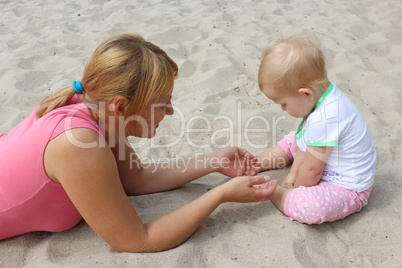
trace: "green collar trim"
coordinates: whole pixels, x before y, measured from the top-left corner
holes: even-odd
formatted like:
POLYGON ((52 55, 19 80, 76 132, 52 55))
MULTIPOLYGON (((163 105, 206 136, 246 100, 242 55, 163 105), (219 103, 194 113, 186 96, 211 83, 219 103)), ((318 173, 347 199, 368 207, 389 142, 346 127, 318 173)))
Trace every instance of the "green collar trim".
POLYGON ((299 125, 296 133, 295 134, 296 139, 298 139, 303 136, 306 130, 307 129, 301 129, 305 121, 305 119, 304 117, 302 121, 299 125))
POLYGON ((322 103, 331 91, 333 90, 334 86, 330 81, 330 84, 328 88, 324 91, 315 108, 314 111, 318 109, 318 108, 322 103))
MULTIPOLYGON (((329 87, 325 90, 321 96, 321 97, 317 103, 316 107, 315 108, 314 110, 315 112, 322 103, 331 91, 333 90, 334 86, 332 82, 331 81, 329 87)), ((299 125, 296 133, 295 134, 296 139, 298 139, 303 136, 306 130, 302 128, 305 121, 305 119, 304 117, 302 121, 299 125)))

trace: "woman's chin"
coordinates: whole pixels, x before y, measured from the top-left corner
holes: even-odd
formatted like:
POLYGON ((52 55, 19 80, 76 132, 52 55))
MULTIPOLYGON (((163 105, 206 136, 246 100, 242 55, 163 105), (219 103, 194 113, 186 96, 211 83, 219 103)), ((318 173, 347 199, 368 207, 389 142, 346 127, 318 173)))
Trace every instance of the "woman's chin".
POLYGON ((154 137, 156 134, 156 128, 143 132, 145 131, 135 131, 130 133, 126 133, 126 136, 133 136, 139 138, 146 138, 150 139, 154 137))
POLYGON ((145 133, 147 134, 143 136, 143 138, 147 138, 150 139, 155 137, 156 133, 156 129, 153 130, 148 133, 145 133))

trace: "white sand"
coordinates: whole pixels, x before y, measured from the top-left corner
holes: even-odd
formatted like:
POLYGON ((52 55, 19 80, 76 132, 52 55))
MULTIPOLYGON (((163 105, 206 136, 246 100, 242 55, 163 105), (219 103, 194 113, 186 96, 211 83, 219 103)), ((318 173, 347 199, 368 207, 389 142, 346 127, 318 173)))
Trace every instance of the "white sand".
MULTIPOLYGON (((309 226, 290 221, 269 202, 254 204, 225 204, 218 208, 184 244, 166 252, 151 254, 116 253, 82 221, 73 229, 60 233, 32 233, 0 242, 0 267, 50 267, 55 266, 82 267, 344 267, 398 267, 402 266, 401 189, 402 155, 400 151, 402 130, 401 88, 402 82, 402 2, 398 0, 310 1, 172 1, 149 0, 135 1, 100 0, 86 1, 2 1, 0 6, 0 134, 8 131, 31 112, 44 96, 80 78, 85 60, 100 41, 112 33, 124 31, 136 32, 165 49, 181 68, 175 87, 173 102, 178 111, 162 123, 153 145, 149 141, 137 150, 144 159, 165 159, 194 157, 198 153, 213 151, 227 143, 241 146, 256 154, 263 150, 255 147, 270 146, 298 125, 299 121, 288 116, 259 92, 256 79, 261 51, 272 39, 299 33, 313 33, 321 40, 327 63, 330 79, 344 91, 356 105, 366 119, 378 153, 376 180, 369 203, 362 211, 341 221, 315 226, 309 226), (180 127, 207 129, 206 121, 194 116, 203 116, 212 124, 209 132, 183 134, 179 140, 180 127), (270 127, 269 132, 249 133, 249 142, 244 138, 247 121, 252 116, 261 116, 251 122, 248 128, 259 129, 270 127), (155 148, 155 144, 171 144, 168 148, 155 148), (205 145, 205 148, 196 148, 190 144, 205 145), (181 121, 180 110, 186 121, 181 121)), ((192 201, 210 188, 225 182, 228 178, 219 174, 212 174, 171 192, 129 198, 143 220, 149 220, 192 201)), ((289 170, 284 169, 267 173, 281 181, 289 170)))

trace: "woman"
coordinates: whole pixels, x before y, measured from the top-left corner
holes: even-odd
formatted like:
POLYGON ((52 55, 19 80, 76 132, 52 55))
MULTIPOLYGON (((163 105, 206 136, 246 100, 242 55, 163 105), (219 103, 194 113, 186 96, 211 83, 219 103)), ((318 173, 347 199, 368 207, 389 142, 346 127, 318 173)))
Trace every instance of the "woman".
POLYGON ((179 163, 169 169, 142 164, 127 140, 127 136, 153 137, 160 121, 167 115, 173 114, 173 109, 170 101, 174 82, 178 70, 177 66, 164 51, 135 34, 118 34, 110 37, 101 43, 87 62, 82 79, 46 98, 32 114, 9 132, 0 136, 0 240, 33 231, 61 231, 71 228, 83 217, 92 229, 116 251, 137 252, 154 252, 173 248, 187 239, 208 216, 223 202, 253 202, 267 200, 277 185, 276 181, 269 182, 268 176, 253 176, 259 172, 259 162, 246 151, 236 147, 224 149, 209 155, 190 160, 186 165, 179 163), (217 187, 185 206, 146 223, 142 222, 127 196, 159 192, 176 188, 211 172, 220 172, 235 179, 217 187), (222 165, 212 165, 209 159, 219 160, 222 165))

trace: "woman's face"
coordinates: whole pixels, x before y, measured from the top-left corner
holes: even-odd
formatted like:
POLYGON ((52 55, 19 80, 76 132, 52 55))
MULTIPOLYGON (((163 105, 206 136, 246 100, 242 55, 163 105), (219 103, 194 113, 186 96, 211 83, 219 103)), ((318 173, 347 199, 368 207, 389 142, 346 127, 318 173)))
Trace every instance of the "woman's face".
POLYGON ((150 138, 154 137, 156 133, 156 129, 158 128, 159 124, 163 119, 167 115, 173 115, 174 112, 171 100, 172 95, 170 94, 164 97, 153 98, 150 103, 145 108, 141 115, 133 115, 126 119, 127 123, 126 128, 126 136, 134 136, 144 138, 150 138))

